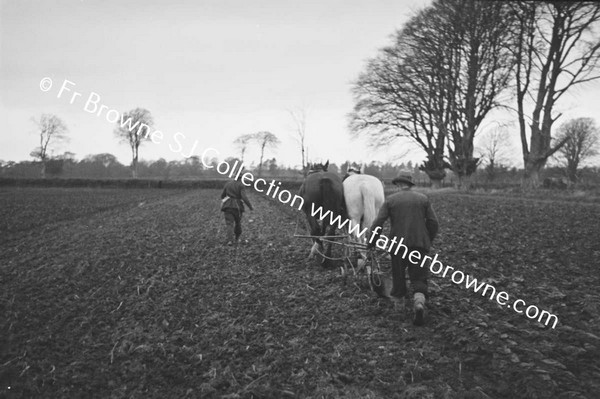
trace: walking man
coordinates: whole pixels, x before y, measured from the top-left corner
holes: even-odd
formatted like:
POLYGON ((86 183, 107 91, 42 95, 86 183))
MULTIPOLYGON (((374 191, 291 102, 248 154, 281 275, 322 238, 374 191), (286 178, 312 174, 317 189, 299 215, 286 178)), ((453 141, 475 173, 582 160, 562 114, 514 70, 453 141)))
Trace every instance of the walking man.
POLYGON ((226 225, 226 239, 227 245, 237 244, 242 231, 241 224, 241 220, 244 210, 244 202, 250 210, 254 210, 246 195, 245 190, 245 186, 240 182, 238 177, 238 180, 233 180, 226 183, 221 195, 222 203, 221 210, 224 214, 226 225))
MULTIPOLYGON (((432 243, 438 232, 438 221, 427 195, 410 190, 414 184, 411 176, 399 176, 391 182, 400 187, 400 191, 389 196, 381 207, 378 215, 371 228, 371 232, 379 232, 388 217, 391 221, 391 237, 396 237, 397 241, 402 241, 407 248, 401 247, 400 251, 392 252, 392 268, 393 286, 390 296, 398 298, 408 298, 405 273, 406 267, 408 269, 414 301, 414 325, 420 325, 424 324, 425 306, 425 300, 428 294, 428 271, 426 267, 422 267, 409 261, 408 254, 416 250, 421 254, 421 260, 428 253, 432 243)), ((373 248, 376 241, 371 240, 368 247, 373 248)))

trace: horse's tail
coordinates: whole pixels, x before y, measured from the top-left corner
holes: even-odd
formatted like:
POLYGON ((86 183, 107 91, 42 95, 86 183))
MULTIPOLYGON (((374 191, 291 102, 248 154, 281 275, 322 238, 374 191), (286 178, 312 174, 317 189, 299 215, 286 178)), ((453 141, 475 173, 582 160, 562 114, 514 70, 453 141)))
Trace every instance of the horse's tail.
POLYGON ((361 192, 363 199, 363 227, 370 228, 372 224, 375 220, 378 214, 380 208, 384 200, 383 191, 380 193, 375 189, 379 187, 374 187, 365 192, 364 187, 361 192))
POLYGON ((363 189, 361 191, 363 202, 363 207, 364 211, 363 218, 363 223, 364 227, 370 228, 377 215, 377 211, 375 203, 375 198, 373 194, 368 192, 366 194, 363 189))
POLYGON ((345 212, 344 211, 343 196, 341 199, 339 194, 334 189, 332 180, 328 178, 321 178, 320 183, 321 198, 322 206, 324 211, 329 210, 336 216, 339 215, 343 217, 345 212))

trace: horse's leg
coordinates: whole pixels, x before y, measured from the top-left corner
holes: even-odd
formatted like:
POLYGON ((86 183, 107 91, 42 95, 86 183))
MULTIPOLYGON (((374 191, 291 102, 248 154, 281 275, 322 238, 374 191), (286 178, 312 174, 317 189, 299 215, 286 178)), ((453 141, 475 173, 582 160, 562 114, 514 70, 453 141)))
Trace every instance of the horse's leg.
MULTIPOLYGON (((306 219, 310 232, 310 236, 321 236, 321 229, 316 219, 312 217, 307 213, 306 215, 306 219)), ((312 239, 313 243, 309 256, 309 259, 313 259, 319 248, 323 246, 319 239, 314 238, 312 239)))
POLYGON ((342 269, 342 275, 349 272, 349 268, 353 269, 353 274, 356 275, 352 259, 355 253, 355 250, 353 242, 354 236, 354 232, 351 233, 351 228, 354 222, 354 220, 348 215, 350 222, 344 230, 346 236, 343 240, 344 245, 343 248, 343 253, 344 259, 342 269))
MULTIPOLYGON (((349 210, 349 214, 351 226, 354 227, 353 232, 351 235, 352 240, 357 243, 366 243, 366 239, 365 235, 360 235, 360 233, 364 227, 363 215, 364 211, 364 206, 361 202, 356 202, 351 205, 351 209, 349 210)), ((355 248, 353 255, 353 260, 355 254, 358 254, 357 259, 357 267, 355 270, 353 262, 350 263, 353 270, 353 274, 356 275, 364 266, 366 258, 366 252, 360 247, 357 251, 355 248)))
MULTIPOLYGON (((357 272, 360 272, 365 266, 367 262, 367 254, 366 249, 362 248, 358 251, 359 257, 358 255, 357 266, 357 272)), ((366 235, 362 235, 358 241, 362 244, 367 244, 367 239, 366 235)), ((370 225, 365 224, 364 220, 364 216, 362 220, 361 218, 361 231, 365 228, 370 228, 370 225)))
MULTIPOLYGON (((336 228, 335 225, 330 225, 326 223, 324 223, 324 227, 325 233, 327 236, 331 236, 335 235, 336 228)), ((327 242, 325 252, 326 257, 331 258, 332 250, 332 244, 331 240, 333 239, 328 239, 327 242)), ((326 258, 322 262, 325 266, 327 260, 326 258)))
POLYGON ((354 261, 356 258, 357 251, 355 243, 360 243, 361 239, 355 226, 361 227, 360 224, 360 217, 357 217, 356 211, 349 214, 350 222, 347 233, 351 242, 352 242, 351 247, 352 248, 348 257, 348 262, 352 270, 354 276, 356 276, 357 272, 356 268, 354 266, 354 261), (351 233, 350 229, 353 228, 351 233))
MULTIPOLYGON (((361 229, 369 229, 376 218, 380 207, 385 199, 382 184, 376 179, 371 179, 363 182, 360 187, 361 197, 361 229)), ((360 258, 358 261, 358 267, 360 271, 367 264, 367 253, 364 249, 360 251, 360 258)), ((369 231, 359 240, 363 244, 367 244, 369 231)))

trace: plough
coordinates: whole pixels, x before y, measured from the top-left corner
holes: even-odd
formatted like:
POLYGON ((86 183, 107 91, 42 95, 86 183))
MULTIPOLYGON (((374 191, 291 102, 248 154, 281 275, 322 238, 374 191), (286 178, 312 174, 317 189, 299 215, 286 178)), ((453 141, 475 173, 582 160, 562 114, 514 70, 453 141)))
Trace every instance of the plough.
POLYGON ((391 290, 392 283, 391 276, 391 259, 390 254, 377 248, 373 249, 367 249, 367 245, 361 242, 353 241, 349 235, 318 236, 298 234, 294 234, 294 238, 306 238, 317 239, 325 243, 334 244, 343 247, 343 255, 340 257, 330 257, 322 253, 318 248, 314 249, 321 258, 321 264, 326 260, 337 261, 342 261, 344 265, 340 266, 342 276, 348 274, 351 268, 353 276, 357 276, 364 268, 370 289, 381 296, 388 297, 391 290))

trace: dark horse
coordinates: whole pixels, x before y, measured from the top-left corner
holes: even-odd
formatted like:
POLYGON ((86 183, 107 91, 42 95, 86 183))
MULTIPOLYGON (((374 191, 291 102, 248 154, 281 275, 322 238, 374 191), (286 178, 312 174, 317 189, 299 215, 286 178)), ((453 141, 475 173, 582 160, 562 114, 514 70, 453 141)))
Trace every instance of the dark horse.
MULTIPOLYGON (((327 171, 329 165, 329 161, 325 164, 312 164, 306 177, 300 189, 299 194, 304 199, 303 208, 310 230, 312 236, 334 235, 336 229, 335 224, 331 225, 331 220, 338 216, 346 217, 342 180, 337 174, 327 171), (333 218, 328 215, 319 223, 319 215, 324 215, 328 211, 333 214, 333 218), (321 207, 321 213, 317 211, 321 207), (315 217, 311 215, 316 212, 315 217)), ((313 238, 313 244, 309 258, 312 258, 319 249, 323 255, 323 241, 317 238, 313 238)), ((331 258, 331 244, 330 242, 324 255, 331 258)), ((343 224, 344 219, 340 220, 343 224)), ((325 263, 325 259, 321 262, 325 263)))

